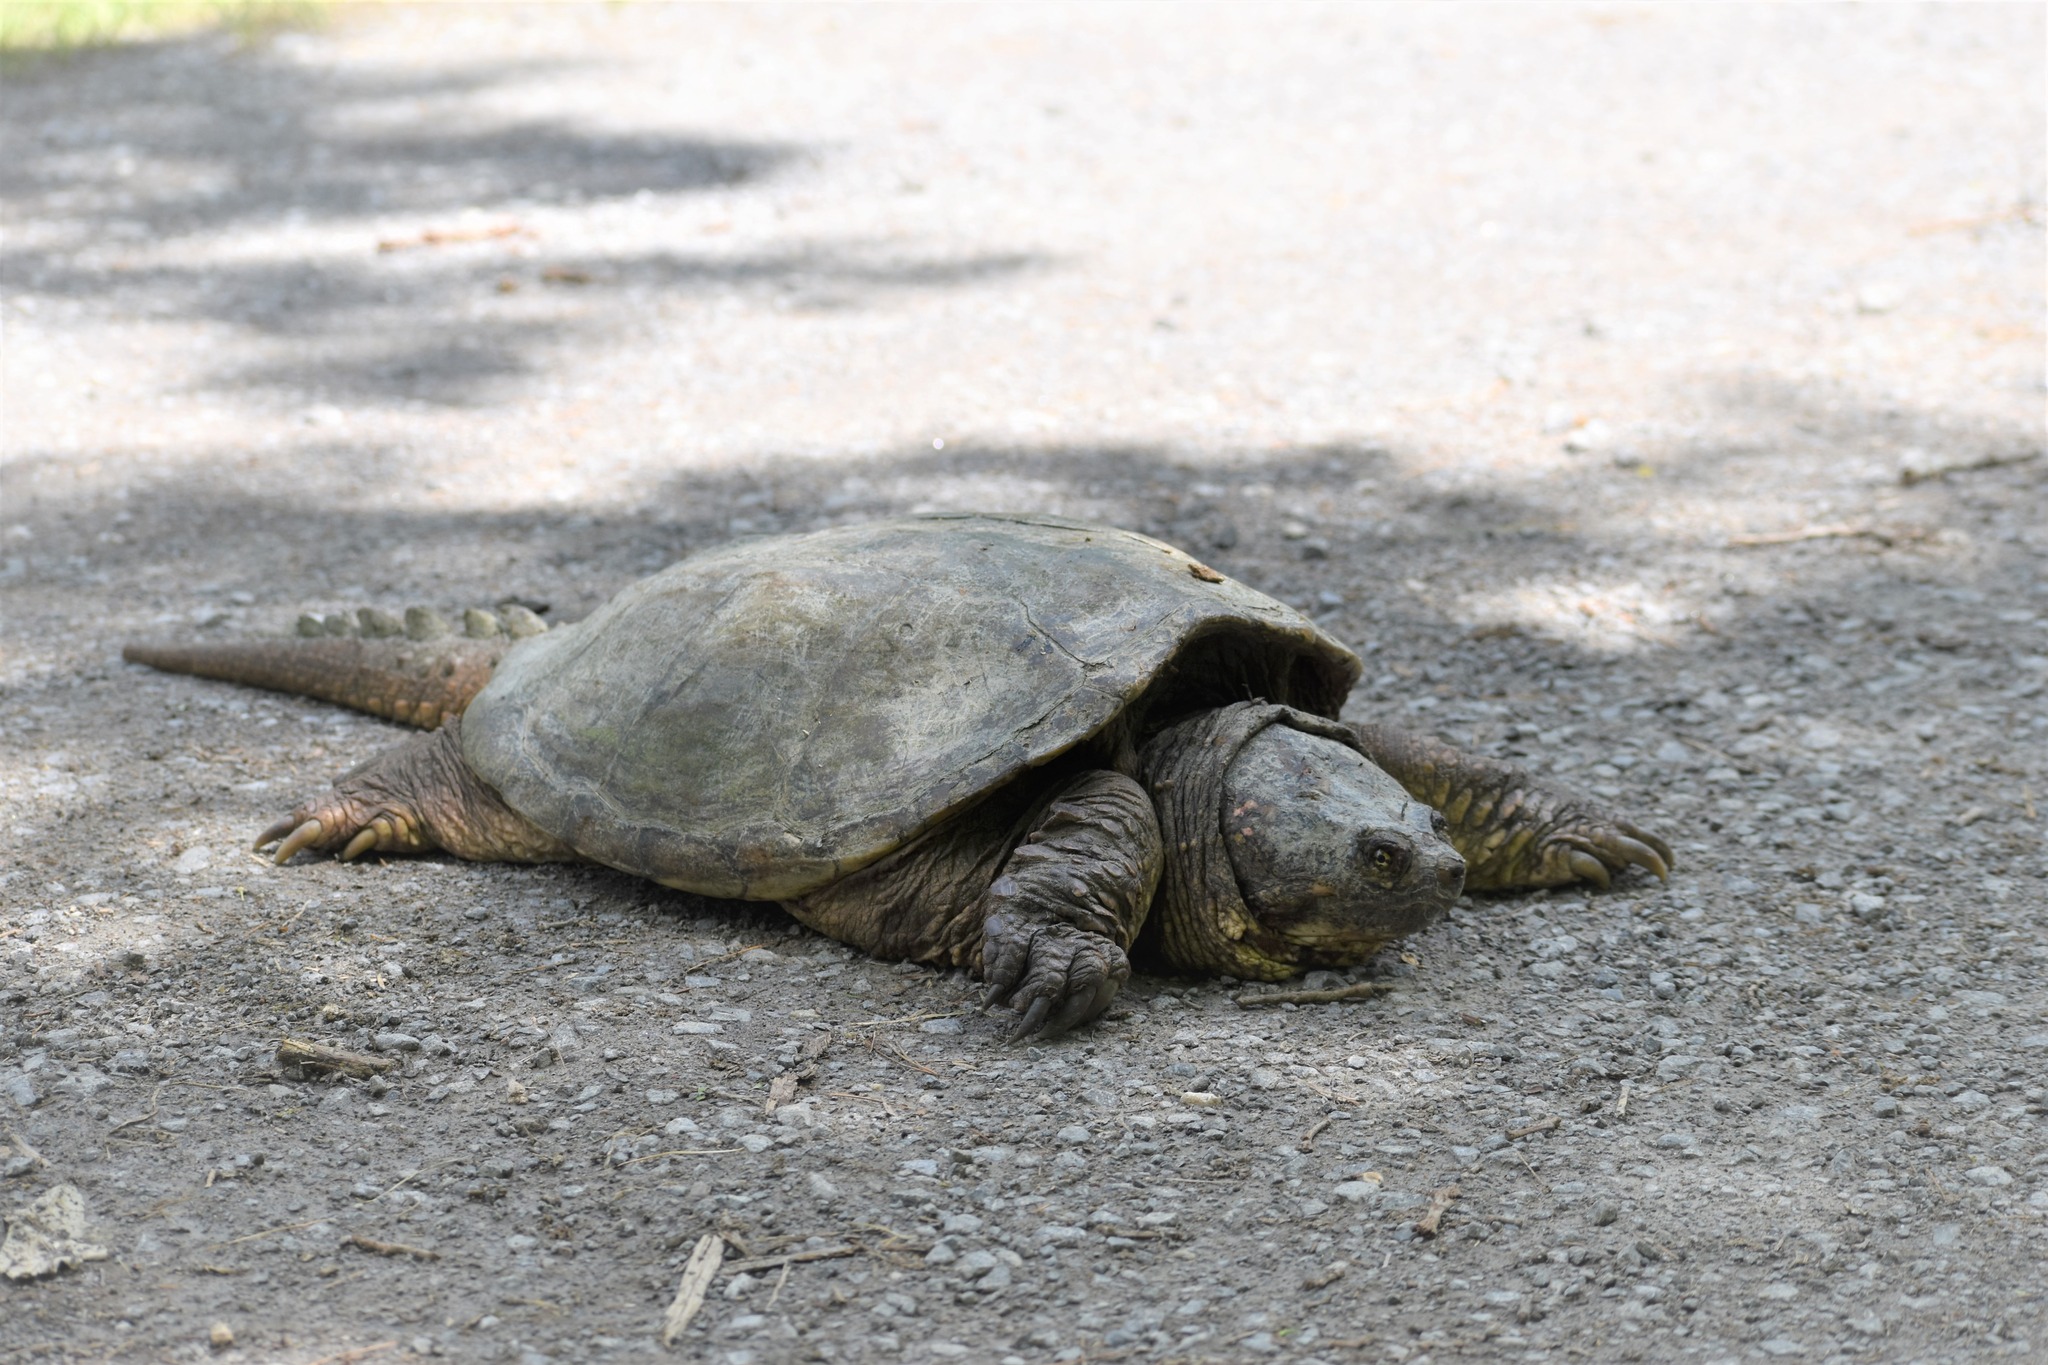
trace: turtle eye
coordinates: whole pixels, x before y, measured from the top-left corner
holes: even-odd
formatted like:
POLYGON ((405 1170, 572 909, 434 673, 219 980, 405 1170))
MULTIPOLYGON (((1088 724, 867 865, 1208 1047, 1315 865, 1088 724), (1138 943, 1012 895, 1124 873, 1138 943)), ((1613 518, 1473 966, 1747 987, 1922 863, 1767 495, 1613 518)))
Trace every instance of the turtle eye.
POLYGON ((1391 882, 1400 878, 1407 870, 1411 861, 1411 855, 1406 843, 1379 833, 1362 837, 1360 844, 1360 856, 1366 867, 1376 876, 1391 882))

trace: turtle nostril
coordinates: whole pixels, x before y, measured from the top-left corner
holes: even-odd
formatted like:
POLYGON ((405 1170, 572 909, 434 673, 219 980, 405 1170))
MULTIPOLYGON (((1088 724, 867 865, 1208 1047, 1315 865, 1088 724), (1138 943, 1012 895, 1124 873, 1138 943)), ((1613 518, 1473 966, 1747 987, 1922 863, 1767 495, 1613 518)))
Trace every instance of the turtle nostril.
POLYGON ((1453 857, 1440 860, 1437 865, 1436 874, 1439 887, 1446 893, 1454 896, 1461 890, 1465 872, 1465 866, 1462 859, 1453 857))

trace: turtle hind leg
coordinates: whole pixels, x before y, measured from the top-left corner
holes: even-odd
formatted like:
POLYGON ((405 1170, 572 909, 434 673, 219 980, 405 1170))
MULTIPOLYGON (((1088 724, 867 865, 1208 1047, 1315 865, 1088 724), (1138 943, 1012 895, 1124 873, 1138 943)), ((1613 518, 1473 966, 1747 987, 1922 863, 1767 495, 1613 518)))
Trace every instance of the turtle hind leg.
POLYGON ((439 730, 413 738, 344 773, 327 792, 302 805, 264 831, 253 846, 258 850, 276 842, 273 860, 281 865, 301 851, 334 852, 345 862, 370 853, 423 853, 438 849, 470 861, 550 862, 576 860, 574 851, 515 812, 467 766, 460 753, 460 717, 451 717, 439 730))

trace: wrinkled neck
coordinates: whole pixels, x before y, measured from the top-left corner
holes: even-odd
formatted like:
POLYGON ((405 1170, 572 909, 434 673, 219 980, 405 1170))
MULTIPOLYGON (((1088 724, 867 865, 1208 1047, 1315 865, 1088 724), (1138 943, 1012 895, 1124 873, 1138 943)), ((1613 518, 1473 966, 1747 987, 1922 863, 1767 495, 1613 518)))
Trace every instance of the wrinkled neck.
POLYGON ((1241 703, 1198 714, 1164 731, 1144 747, 1140 757, 1140 780, 1151 795, 1161 828, 1166 862, 1153 908, 1136 946, 1138 956, 1174 971, 1192 974, 1221 973, 1253 980, 1281 980, 1315 963, 1309 953, 1268 930, 1246 903, 1222 831, 1226 778, 1231 762, 1250 739, 1271 724, 1282 723, 1356 745, 1345 728, 1315 716, 1268 703, 1241 703))

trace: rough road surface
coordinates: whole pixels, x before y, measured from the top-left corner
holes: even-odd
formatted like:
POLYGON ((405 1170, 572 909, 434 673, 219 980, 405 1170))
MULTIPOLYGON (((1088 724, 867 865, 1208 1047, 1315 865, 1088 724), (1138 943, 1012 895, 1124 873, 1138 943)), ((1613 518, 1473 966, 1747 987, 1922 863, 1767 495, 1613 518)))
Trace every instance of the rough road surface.
POLYGON ((649 1358, 686 1258, 716 1232, 727 1262, 672 1354, 695 1361, 2038 1360, 2047 1352, 2048 465, 2043 452, 2043 12, 2039 6, 779 9, 648 6, 366 9, 317 32, 148 43, 9 74, 0 95, 5 417, 0 560, 0 1212, 73 1185, 105 1259, 0 1290, 0 1361, 595 1361, 649 1358), (1240 1009, 1235 984, 1140 978, 1100 1028, 1050 1047, 1006 1048, 965 980, 861 960, 780 920, 587 869, 261 862, 242 851, 256 830, 393 733, 326 707, 123 666, 123 638, 288 631, 299 611, 526 601, 573 620, 633 576, 729 539, 933 507, 1053 510, 1148 530, 1313 613, 1370 660, 1351 714, 1393 717, 1567 777, 1635 811, 1680 850, 1672 884, 1477 902, 1366 970, 1391 991, 1347 1004, 1240 1009), (377 1081, 309 1080, 274 1060, 282 1036, 386 1056, 377 1081))

